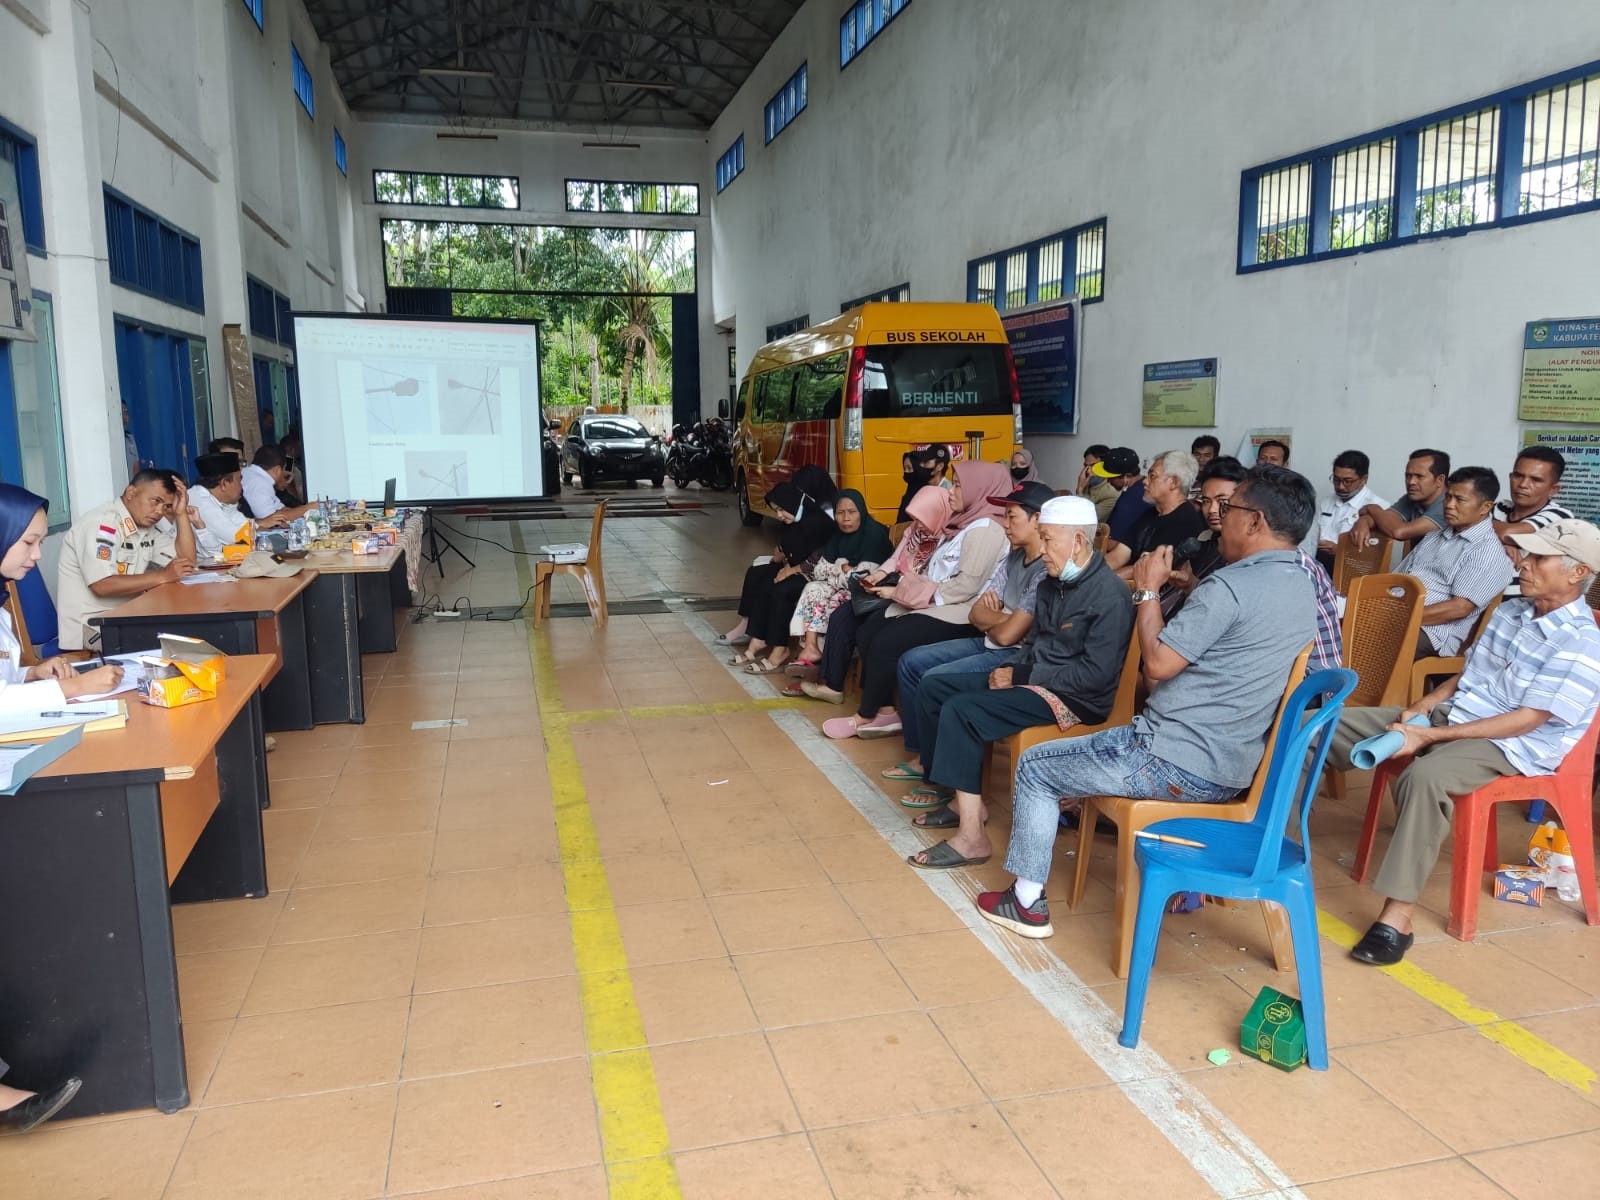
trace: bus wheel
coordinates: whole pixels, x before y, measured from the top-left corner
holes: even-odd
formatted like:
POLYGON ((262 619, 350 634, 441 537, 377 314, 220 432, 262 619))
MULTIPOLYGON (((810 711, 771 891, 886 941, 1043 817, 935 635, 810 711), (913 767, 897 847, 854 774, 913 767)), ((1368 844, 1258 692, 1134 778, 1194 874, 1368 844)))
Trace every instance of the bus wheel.
POLYGON ((738 513, 742 524, 749 527, 759 526, 762 521, 762 515, 753 511, 750 504, 745 476, 741 472, 736 487, 738 513))

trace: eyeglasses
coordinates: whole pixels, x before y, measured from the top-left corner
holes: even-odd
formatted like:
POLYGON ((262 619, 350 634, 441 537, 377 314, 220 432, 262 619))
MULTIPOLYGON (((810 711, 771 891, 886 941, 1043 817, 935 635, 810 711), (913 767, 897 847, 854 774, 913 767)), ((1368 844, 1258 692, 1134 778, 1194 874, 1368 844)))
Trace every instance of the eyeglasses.
POLYGON ((1349 478, 1343 478, 1336 475, 1329 475, 1329 482, 1335 485, 1340 485, 1354 487, 1360 483, 1362 477, 1358 476, 1354 476, 1349 478))
POLYGON ((1230 511, 1237 510, 1246 512, 1261 513, 1261 509, 1236 503, 1230 499, 1223 499, 1218 502, 1218 508, 1219 516, 1225 518, 1230 511))

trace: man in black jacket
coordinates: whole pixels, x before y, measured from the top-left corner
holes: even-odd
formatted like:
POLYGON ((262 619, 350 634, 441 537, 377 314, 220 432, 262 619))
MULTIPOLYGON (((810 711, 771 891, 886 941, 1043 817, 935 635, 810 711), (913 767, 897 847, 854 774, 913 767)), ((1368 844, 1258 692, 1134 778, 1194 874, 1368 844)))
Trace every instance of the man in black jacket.
POLYGON ((987 861, 992 851, 984 826, 981 776, 985 744, 1031 726, 1054 724, 1065 730, 1078 723, 1099 723, 1107 717, 1116 694, 1133 627, 1134 608, 1128 589, 1093 548, 1096 524, 1093 504, 1080 496, 1056 497, 1045 504, 1039 518, 1047 577, 1039 582, 1035 606, 1034 639, 1019 648, 1010 661, 987 673, 928 677, 919 691, 916 716, 928 781, 955 790, 953 821, 948 808, 927 813, 917 823, 937 827, 959 824, 957 834, 908 858, 912 866, 924 869, 948 869, 987 861))

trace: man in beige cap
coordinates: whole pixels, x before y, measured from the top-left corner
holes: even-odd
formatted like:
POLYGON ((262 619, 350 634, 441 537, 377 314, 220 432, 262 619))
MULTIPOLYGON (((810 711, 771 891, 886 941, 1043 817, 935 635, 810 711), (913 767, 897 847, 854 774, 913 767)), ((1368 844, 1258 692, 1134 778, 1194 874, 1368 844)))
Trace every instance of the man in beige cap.
POLYGON ((1399 962, 1413 943, 1412 913, 1452 822, 1454 800, 1504 775, 1552 773, 1585 733, 1600 704, 1600 632, 1584 596, 1592 576, 1600 570, 1600 529, 1585 521, 1567 517, 1533 531, 1509 535, 1522 597, 1506 599, 1466 654, 1463 671, 1407 708, 1347 708, 1337 729, 1327 765, 1348 770, 1354 744, 1391 728, 1405 739, 1398 756, 1416 756, 1393 782, 1398 824, 1373 886, 1385 899, 1379 917, 1351 952, 1355 959, 1380 966, 1399 962), (1427 717, 1428 725, 1406 724, 1415 716, 1427 717))

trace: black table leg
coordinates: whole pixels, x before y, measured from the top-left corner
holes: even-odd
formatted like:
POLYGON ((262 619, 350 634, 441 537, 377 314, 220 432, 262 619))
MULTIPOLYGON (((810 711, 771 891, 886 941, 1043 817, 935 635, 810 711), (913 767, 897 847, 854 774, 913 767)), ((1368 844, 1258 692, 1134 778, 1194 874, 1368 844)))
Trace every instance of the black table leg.
POLYGON ((262 726, 262 699, 259 693, 240 711, 216 745, 216 756, 219 803, 172 884, 171 900, 176 903, 266 896, 268 890, 261 812, 269 800, 262 726))
POLYGON ((356 574, 359 604, 360 652, 365 653, 393 653, 397 648, 395 609, 392 598, 393 589, 389 572, 365 572, 356 574))
POLYGON ((277 674, 264 690, 263 718, 268 732, 311 729, 315 725, 307 644, 304 593, 300 593, 277 616, 281 665, 277 674))
POLYGON ((309 661, 313 716, 317 724, 337 722, 365 723, 356 576, 348 573, 320 573, 304 594, 304 617, 309 661))
POLYGON ((4 1030, 7 1056, 18 1080, 50 1080, 77 1073, 85 1084, 64 1116, 84 1116, 153 1106, 170 1113, 189 1103, 157 779, 153 771, 119 777, 70 777, 32 782, 0 806, 0 911, 11 915, 0 923, 0 1028, 4 1030))

